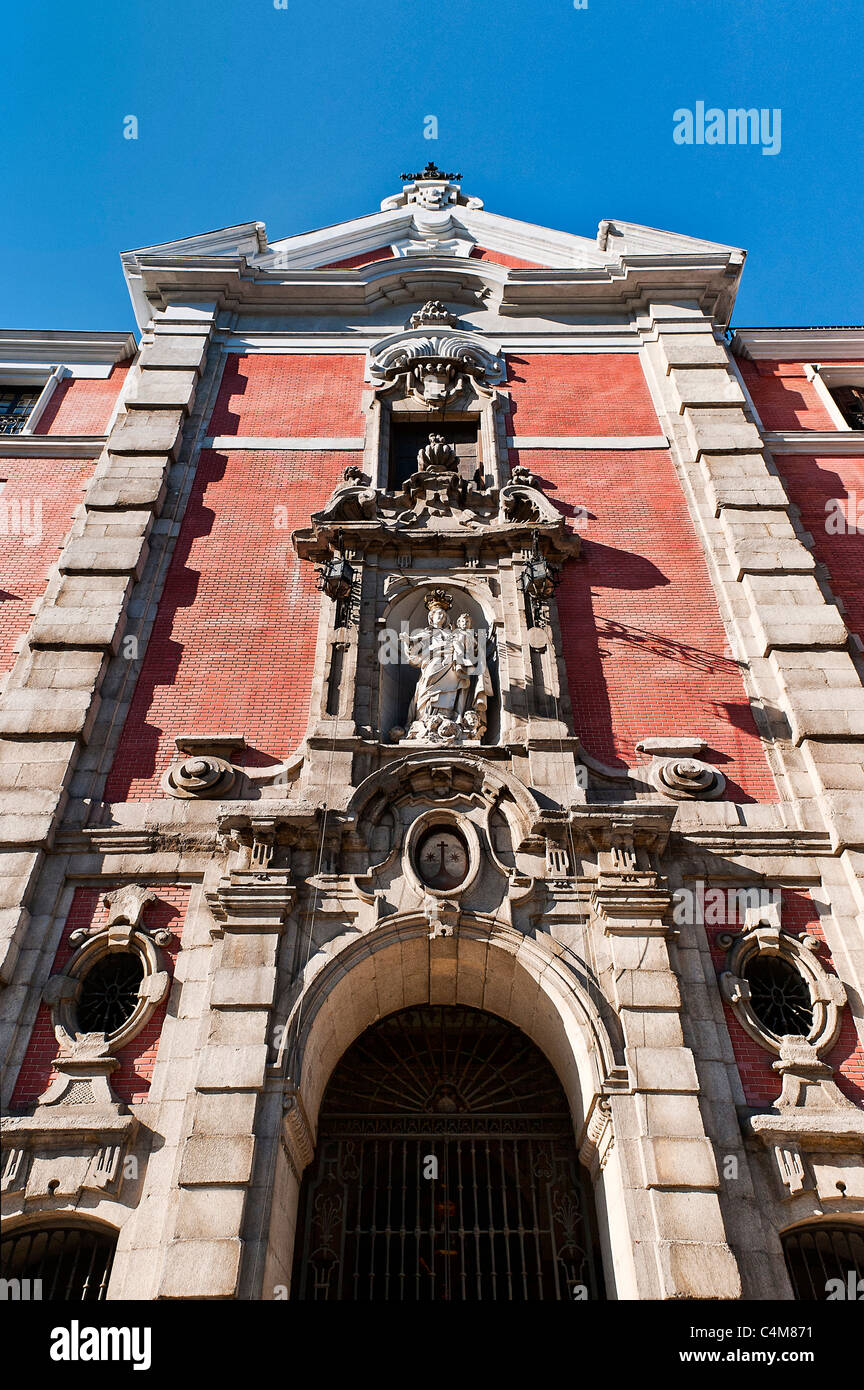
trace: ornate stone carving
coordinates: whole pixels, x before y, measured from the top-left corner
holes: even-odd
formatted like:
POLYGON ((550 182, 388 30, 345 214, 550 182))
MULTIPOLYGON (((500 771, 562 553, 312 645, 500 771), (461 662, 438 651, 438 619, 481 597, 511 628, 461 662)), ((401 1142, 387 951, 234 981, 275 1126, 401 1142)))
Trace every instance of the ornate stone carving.
POLYGON ((425 334, 412 332, 394 340, 389 340, 372 355, 370 370, 372 376, 391 382, 404 375, 409 389, 428 407, 439 409, 464 391, 467 377, 486 387, 503 379, 503 366, 500 359, 479 342, 464 334, 452 333, 425 334))
POLYGON ((43 1000, 48 1004, 59 1047, 55 1068, 70 1081, 58 1089, 59 1081, 54 1083, 40 1100, 40 1104, 91 1103, 113 1104, 107 1077, 117 1064, 112 1055, 140 1032, 170 989, 170 975, 163 967, 159 947, 169 944, 172 934, 164 928, 150 929, 142 918, 149 903, 157 901, 156 894, 139 885, 128 885, 104 895, 103 900, 109 911, 106 923, 73 933, 69 940, 77 948, 62 972, 48 977, 43 990, 43 1000), (77 1004, 87 975, 103 958, 117 952, 136 955, 142 964, 142 975, 133 1009, 111 1034, 78 1032, 77 1004), (90 1085, 73 1086, 73 1082, 89 1080, 97 1087, 94 1095, 90 1085))
POLYGON ((455 315, 451 314, 440 300, 428 301, 410 317, 410 328, 415 329, 422 327, 434 327, 438 328, 454 326, 458 321, 455 315))
MULTIPOLYGON (((841 1023, 841 1011, 846 1001, 845 987, 837 977, 825 970, 817 956, 819 941, 813 936, 797 937, 783 931, 780 925, 779 907, 775 902, 748 908, 745 915, 745 926, 734 940, 727 957, 727 968, 720 976, 720 988, 747 1033, 764 1048, 780 1058, 777 1068, 783 1076, 788 1069, 783 1055, 791 1065, 797 1057, 802 1064, 806 1061, 804 1045, 811 1050, 815 1059, 830 1051, 837 1039, 841 1023), (754 1009, 747 969, 757 956, 777 957, 796 971, 808 989, 812 1010, 812 1023, 806 1036, 782 1035, 772 1033, 754 1009), (798 1050, 792 1048, 792 1041, 802 1044, 798 1050)), ((828 1067, 827 1072, 819 1071, 818 1076, 829 1078, 832 1070, 828 1067)))
POLYGON ((694 758, 679 758, 656 761, 649 772, 656 789, 675 800, 704 799, 714 799, 722 795, 726 785, 725 778, 717 767, 694 758))
POLYGON ((605 1166, 614 1143, 614 1133, 610 1101, 605 1096, 595 1095, 584 1123, 579 1150, 580 1160, 586 1167, 595 1181, 605 1166))
POLYGON ((136 1118, 114 1103, 102 1107, 94 1103, 69 1103, 39 1107, 33 1116, 11 1116, 2 1118, 3 1145, 7 1158, 3 1168, 2 1189, 4 1193, 19 1194, 25 1203, 38 1203, 47 1199, 75 1202, 84 1190, 101 1196, 118 1194, 125 1178, 134 1176, 134 1166, 128 1174, 124 1160, 136 1137, 139 1126, 136 1118))
POLYGON ((796 1196, 806 1190, 814 1190, 815 1184, 812 1175, 808 1170, 799 1146, 791 1143, 786 1145, 780 1144, 774 1146, 774 1155, 783 1195, 786 1199, 796 1196))
POLYGON ((245 737, 238 734, 191 734, 177 736, 175 742, 178 752, 186 755, 173 763, 162 776, 161 783, 162 789, 179 799, 212 798, 226 796, 236 781, 236 769, 227 756, 235 750, 245 748, 245 737))
POLYGON ((110 1088, 109 1077, 119 1064, 111 1054, 111 1049, 104 1033, 91 1033, 71 1035, 61 1026, 55 1029, 61 1049, 52 1066, 58 1074, 39 1098, 39 1107, 50 1107, 60 1105, 88 1105, 119 1112, 119 1107, 110 1088))
POLYGON ((779 1058, 772 1065, 782 1078, 782 1092, 775 1104, 776 1110, 803 1109, 812 1111, 856 1109, 852 1101, 843 1096, 833 1080, 833 1068, 820 1059, 817 1049, 806 1039, 791 1034, 780 1039, 779 1058))
POLYGON ((453 599, 444 589, 433 589, 427 597, 428 627, 400 635, 404 658, 409 664, 420 668, 420 676, 407 715, 407 733, 398 727, 390 734, 395 742, 423 741, 456 745, 465 742, 479 742, 486 730, 488 697, 492 693, 491 680, 485 661, 485 629, 475 630, 467 613, 460 615, 454 628, 448 615, 453 599))
POLYGON ((314 1141, 311 1127, 299 1091, 295 1085, 288 1083, 283 1094, 283 1114, 282 1141, 298 1179, 311 1160, 314 1154, 314 1141))
POLYGON ((169 767, 162 779, 163 789, 181 799, 225 797, 234 784, 236 777, 235 769, 229 762, 212 754, 198 754, 185 758, 169 767))
POLYGON ((482 199, 462 195, 459 184, 462 174, 442 171, 431 161, 422 170, 414 174, 406 173, 399 175, 403 182, 402 191, 383 200, 381 204, 382 211, 408 206, 415 206, 418 210, 433 213, 445 212, 448 208, 459 205, 482 210, 483 204, 482 199))

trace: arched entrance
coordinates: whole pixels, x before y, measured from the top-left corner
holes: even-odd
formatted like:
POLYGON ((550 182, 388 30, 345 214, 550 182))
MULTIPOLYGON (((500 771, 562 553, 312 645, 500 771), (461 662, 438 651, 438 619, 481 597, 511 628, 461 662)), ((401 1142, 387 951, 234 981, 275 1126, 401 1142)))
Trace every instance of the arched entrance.
POLYGON ((304 1179, 293 1286, 295 1298, 368 1301, 566 1300, 603 1297, 590 1189, 578 1162, 568 1105, 559 1080, 543 1054, 519 1029, 480 1009, 454 1006, 426 1006, 399 1011, 371 1027, 348 1049, 330 1079, 320 1109, 317 1151, 304 1179))

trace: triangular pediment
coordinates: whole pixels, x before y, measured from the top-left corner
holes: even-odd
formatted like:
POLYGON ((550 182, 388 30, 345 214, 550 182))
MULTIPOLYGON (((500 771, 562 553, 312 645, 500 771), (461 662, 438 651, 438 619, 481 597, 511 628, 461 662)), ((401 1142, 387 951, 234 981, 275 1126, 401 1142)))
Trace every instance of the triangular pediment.
MULTIPOLYGON (((242 264, 266 279, 320 272, 322 279, 348 282, 391 274, 398 264, 403 275, 415 264, 481 269, 488 283, 523 285, 530 295, 529 285, 545 276, 617 280, 647 264, 658 267, 709 264, 714 273, 724 268, 740 269, 745 255, 740 249, 702 239, 615 219, 602 219, 595 236, 583 236, 487 212, 479 198, 465 196, 451 176, 425 175, 405 184, 402 192, 385 199, 378 211, 305 233, 269 240, 264 222, 253 221, 123 253, 122 261, 140 323, 146 323, 151 313, 142 283, 142 268, 175 262, 187 268, 202 261, 242 264)), ((726 299, 732 286, 727 278, 726 299)))

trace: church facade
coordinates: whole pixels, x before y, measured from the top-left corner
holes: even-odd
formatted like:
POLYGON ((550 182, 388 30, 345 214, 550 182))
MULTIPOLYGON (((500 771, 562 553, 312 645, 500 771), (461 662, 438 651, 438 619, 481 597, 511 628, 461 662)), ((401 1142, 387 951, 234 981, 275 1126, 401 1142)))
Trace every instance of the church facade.
POLYGON ((745 254, 736 248, 612 220, 585 238, 491 214, 452 174, 427 165, 370 215, 277 242, 259 221, 124 254, 123 265, 141 334, 0 333, 0 440, 4 621, 0 707, 4 1277, 35 1280, 50 1298, 388 1301, 828 1299, 864 1276, 864 329, 728 329, 745 254))

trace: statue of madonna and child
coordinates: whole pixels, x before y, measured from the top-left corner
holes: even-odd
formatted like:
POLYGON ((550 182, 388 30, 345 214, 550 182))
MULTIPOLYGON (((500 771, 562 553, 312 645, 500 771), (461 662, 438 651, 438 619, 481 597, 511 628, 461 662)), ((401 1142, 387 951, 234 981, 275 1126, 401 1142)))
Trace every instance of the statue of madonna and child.
POLYGON ((434 589, 426 596, 427 627, 399 634, 403 659, 421 671, 407 717, 407 732, 394 728, 390 737, 399 742, 424 741, 450 743, 479 742, 486 729, 488 699, 492 692, 492 683, 485 661, 486 629, 473 629, 468 613, 460 614, 453 627, 449 614, 453 601, 447 590, 434 589))

